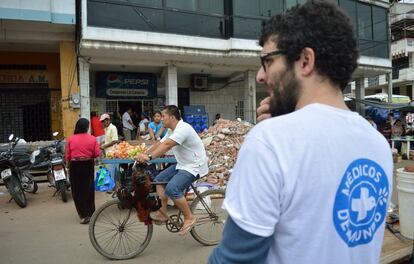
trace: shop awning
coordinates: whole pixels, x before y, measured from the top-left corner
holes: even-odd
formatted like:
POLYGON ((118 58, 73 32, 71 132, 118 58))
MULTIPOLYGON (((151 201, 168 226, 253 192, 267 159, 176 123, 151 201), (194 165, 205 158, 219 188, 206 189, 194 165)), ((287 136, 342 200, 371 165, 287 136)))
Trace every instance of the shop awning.
POLYGON ((377 101, 373 100, 369 100, 365 99, 365 100, 347 97, 349 99, 357 103, 359 103, 364 104, 364 105, 378 108, 387 109, 393 112, 398 112, 396 111, 405 112, 414 112, 414 102, 406 103, 390 103, 377 101))

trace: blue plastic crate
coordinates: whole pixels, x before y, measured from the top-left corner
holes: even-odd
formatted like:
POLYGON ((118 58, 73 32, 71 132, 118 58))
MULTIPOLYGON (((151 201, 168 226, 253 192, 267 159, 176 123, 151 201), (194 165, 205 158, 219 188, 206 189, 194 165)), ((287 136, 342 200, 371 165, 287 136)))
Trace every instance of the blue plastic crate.
POLYGON ((193 126, 193 127, 197 133, 199 133, 203 130, 200 129, 202 129, 200 125, 196 124, 193 126))
POLYGON ((194 123, 198 123, 197 124, 201 123, 202 119, 203 118, 199 115, 195 115, 197 116, 194 116, 194 123))
POLYGON ((185 115, 185 117, 184 118, 187 123, 191 123, 190 124, 194 122, 194 118, 193 115, 185 115))
POLYGON ((197 105, 193 106, 184 106, 184 114, 187 115, 202 115, 206 114, 205 107, 204 105, 197 105))

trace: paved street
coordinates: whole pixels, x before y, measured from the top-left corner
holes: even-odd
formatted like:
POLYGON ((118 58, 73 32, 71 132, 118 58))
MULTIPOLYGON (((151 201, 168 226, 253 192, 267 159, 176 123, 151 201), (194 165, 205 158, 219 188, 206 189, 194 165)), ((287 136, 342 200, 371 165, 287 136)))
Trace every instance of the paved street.
MULTIPOLYGON (((21 209, 14 201, 8 203, 10 196, 5 187, 0 185, 0 263, 29 263, 33 264, 40 263, 57 263, 61 264, 70 263, 107 263, 112 262, 97 253, 90 243, 88 233, 88 225, 80 225, 71 196, 68 203, 64 203, 57 197, 52 197, 54 189, 48 187, 46 183, 40 183, 38 193, 34 194, 26 194, 28 201, 28 207, 21 209)), ((116 262, 117 263, 205 263, 213 247, 206 247, 201 245, 193 239, 191 235, 184 237, 168 232, 164 226, 155 226, 152 240, 143 253, 134 259, 116 262)), ((99 207, 102 203, 111 198, 107 193, 96 193, 96 206, 99 207)))

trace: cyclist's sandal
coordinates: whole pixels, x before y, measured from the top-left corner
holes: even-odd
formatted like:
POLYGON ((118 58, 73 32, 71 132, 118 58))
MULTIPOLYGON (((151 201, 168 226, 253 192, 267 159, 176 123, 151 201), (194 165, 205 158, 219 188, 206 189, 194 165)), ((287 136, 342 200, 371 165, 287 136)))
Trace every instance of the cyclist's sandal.
POLYGON ((185 221, 183 226, 180 230, 179 235, 183 236, 187 234, 195 225, 197 221, 197 219, 195 216, 191 222, 189 222, 185 223, 185 221))
POLYGON ((167 222, 167 220, 169 219, 164 216, 158 211, 154 212, 151 212, 150 215, 151 219, 155 221, 155 224, 163 224, 167 222))

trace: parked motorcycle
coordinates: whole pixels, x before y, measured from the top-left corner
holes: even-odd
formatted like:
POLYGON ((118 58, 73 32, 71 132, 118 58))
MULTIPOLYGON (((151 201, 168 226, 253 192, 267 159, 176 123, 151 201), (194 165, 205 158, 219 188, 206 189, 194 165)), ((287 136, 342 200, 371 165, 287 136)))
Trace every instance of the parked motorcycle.
MULTIPOLYGON (((38 150, 34 151, 31 158, 34 160, 33 164, 32 169, 41 168, 46 162, 47 168, 47 178, 51 186, 57 189, 54 195, 58 193, 60 194, 63 202, 67 202, 67 192, 70 185, 62 148, 61 140, 55 140, 50 146, 43 147, 38 150)), ((55 138, 58 134, 58 132, 54 132, 53 135, 55 138)))
MULTIPOLYGON (((17 165, 15 161, 17 161, 13 155, 13 151, 19 139, 12 134, 11 134, 9 138, 9 146, 8 151, 0 153, 0 176, 9 192, 18 205, 23 208, 27 206, 27 201, 22 184, 22 179, 28 177, 23 175, 23 173, 17 165)), ((37 184, 33 181, 36 186, 36 192, 37 190, 37 184)))

